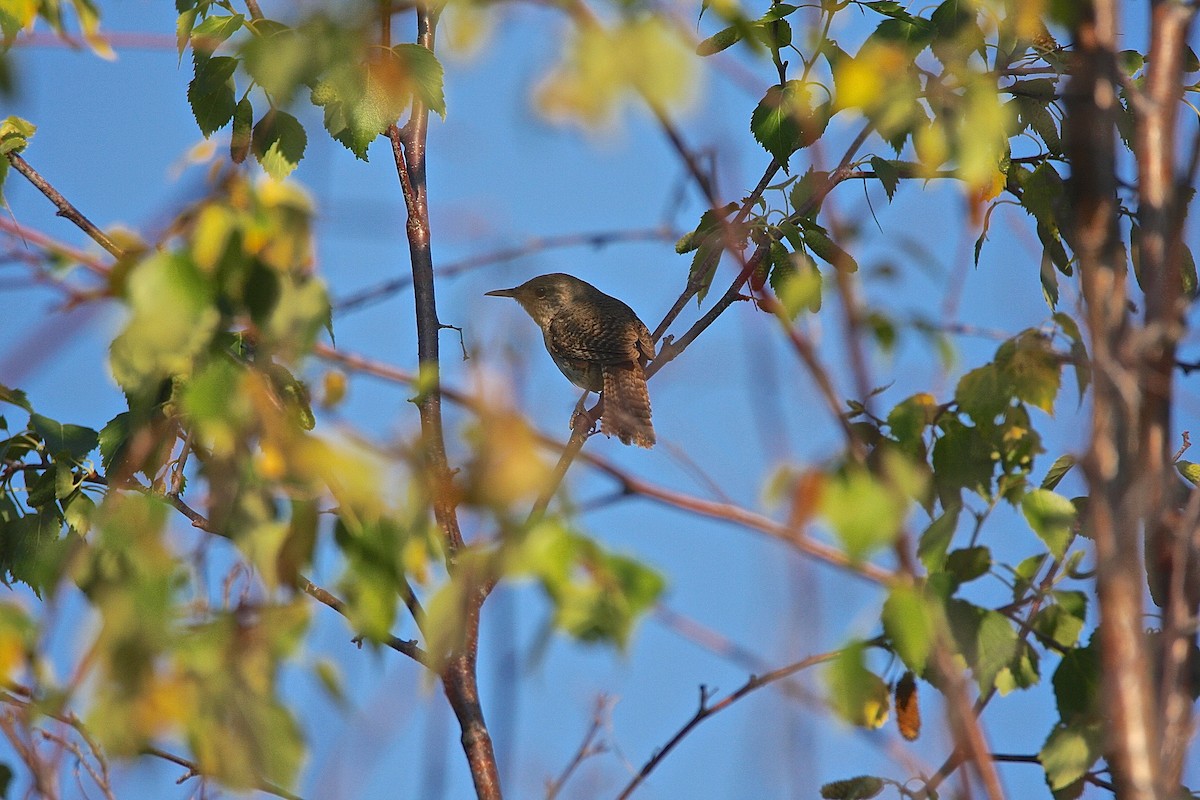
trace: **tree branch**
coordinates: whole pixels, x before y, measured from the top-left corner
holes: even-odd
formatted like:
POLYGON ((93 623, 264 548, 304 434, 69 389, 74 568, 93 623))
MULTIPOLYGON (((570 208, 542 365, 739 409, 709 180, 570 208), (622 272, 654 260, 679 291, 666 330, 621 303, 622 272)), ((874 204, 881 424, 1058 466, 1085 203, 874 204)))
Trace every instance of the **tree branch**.
POLYGON ((14 168, 24 176, 46 197, 58 208, 57 215, 69 220, 116 258, 125 254, 115 243, 76 208, 32 167, 27 161, 18 154, 14 152, 7 154, 7 158, 14 168))
MULTIPOLYGON (((406 204, 407 218, 406 228, 411 262, 422 393, 417 400, 422 428, 422 450, 434 515, 446 544, 449 571, 457 577, 465 577, 457 567, 457 557, 465 546, 458 519, 452 473, 448 465, 442 418, 438 336, 442 327, 437 313, 426 178, 426 151, 430 111, 418 97, 414 97, 410 117, 402 129, 393 124, 387 130, 406 204)), ((487 596, 488 584, 467 580, 462 641, 446 658, 441 673, 444 692, 460 724, 461 740, 479 799, 500 800, 501 790, 495 754, 479 700, 476 671, 480 608, 487 596)), ((415 5, 417 44, 433 52, 438 12, 425 2, 415 5)))
POLYGON ((815 655, 760 676, 751 676, 742 686, 714 704, 709 704, 711 696, 707 687, 701 684, 699 707, 693 716, 660 748, 651 756, 618 796, 618 800, 626 800, 674 748, 696 727, 706 719, 727 708, 744 697, 765 686, 788 677, 806 668, 835 659, 840 651, 831 652, 815 655))

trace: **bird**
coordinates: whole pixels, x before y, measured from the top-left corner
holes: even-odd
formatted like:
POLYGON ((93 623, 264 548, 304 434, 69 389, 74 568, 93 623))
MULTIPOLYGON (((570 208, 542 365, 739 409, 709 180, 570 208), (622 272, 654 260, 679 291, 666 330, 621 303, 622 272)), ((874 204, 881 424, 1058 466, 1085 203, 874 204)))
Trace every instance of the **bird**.
MULTIPOLYGON (((514 298, 542 330, 546 349, 562 373, 577 387, 601 394, 604 404, 601 419, 601 432, 615 436, 623 443, 649 448, 657 441, 651 420, 651 410, 645 371, 646 364, 655 357, 655 346, 649 330, 628 305, 580 279, 566 273, 553 273, 535 277, 516 287, 489 291, 486 295, 514 298)), ((576 408, 576 415, 582 410, 585 394, 576 408)))

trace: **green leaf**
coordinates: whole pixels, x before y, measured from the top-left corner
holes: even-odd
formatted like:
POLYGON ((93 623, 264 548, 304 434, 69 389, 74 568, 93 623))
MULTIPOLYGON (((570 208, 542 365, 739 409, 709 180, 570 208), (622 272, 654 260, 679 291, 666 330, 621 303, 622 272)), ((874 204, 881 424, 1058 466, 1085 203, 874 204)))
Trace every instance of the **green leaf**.
POLYGON ((118 383, 131 394, 140 395, 156 390, 160 382, 170 376, 190 371, 194 358, 210 343, 220 321, 220 314, 213 304, 213 287, 190 260, 178 255, 158 252, 133 267, 127 279, 126 292, 132 313, 128 322, 110 345, 110 367, 118 383))
POLYGON ((1052 679, 1058 713, 1065 724, 1092 720, 1098 714, 1101 685, 1101 670, 1099 653, 1094 640, 1085 647, 1073 649, 1065 653, 1052 679))
POLYGON ((850 558, 857 561, 892 543, 902 524, 908 505, 904 497, 892 487, 882 483, 866 470, 854 468, 828 481, 820 498, 820 512, 828 521, 850 558))
POLYGON ((0 155, 7 155, 11 153, 19 153, 23 151, 36 131, 36 126, 24 119, 16 116, 8 116, 0 125, 0 155))
POLYGON ((234 86, 232 76, 238 65, 238 59, 231 57, 221 56, 197 61, 195 76, 189 84, 187 95, 193 114, 202 133, 207 137, 230 121, 233 116, 235 108, 234 86))
POLYGON ((947 420, 938 424, 944 431, 934 444, 933 457, 934 480, 945 504, 951 500, 951 491, 956 498, 958 489, 966 488, 976 492, 983 498, 990 497, 996 461, 993 457, 993 446, 978 427, 966 426, 955 420, 947 420))
POLYGON ((801 310, 808 309, 812 314, 820 311, 822 300, 822 276, 810 257, 802 250, 790 254, 780 242, 773 242, 771 246, 772 264, 769 279, 771 287, 790 319, 795 319, 801 310))
POLYGON ((245 24, 245 17, 240 14, 210 16, 192 29, 190 39, 193 50, 199 54, 211 54, 245 24))
POLYGON ((1041 489, 1052 490, 1056 487, 1070 470, 1074 467, 1077 462, 1076 458, 1070 454, 1066 454, 1057 458, 1048 471, 1040 486, 1041 489))
POLYGON ((1039 661, 1038 652, 1027 641, 1018 641, 1017 652, 1009 663, 1000 669, 995 678, 995 685, 999 693, 1003 696, 1008 694, 1017 689, 1026 689, 1038 684, 1040 680, 1039 661))
POLYGON ((835 713, 850 724, 869 729, 877 729, 887 720, 890 701, 890 694, 885 683, 865 666, 864 657, 866 647, 859 641, 845 647, 828 666, 825 677, 828 688, 830 704, 835 713))
POLYGON ((946 613, 952 633, 960 651, 972 669, 981 693, 989 692, 1002 669, 1009 665, 1018 653, 1018 634, 1008 619, 998 612, 981 608, 963 600, 953 599, 946 603, 946 613))
POLYGON ((391 48, 406 72, 414 94, 429 110, 435 112, 444 119, 446 115, 446 107, 444 95, 444 72, 442 66, 431 50, 417 44, 401 44, 391 48))
POLYGON ((858 271, 858 264, 849 253, 835 243, 818 226, 807 226, 804 230, 804 242, 816 256, 838 269, 854 273, 858 271))
POLYGON ((1062 789, 1082 778, 1101 757, 1105 734, 1105 727, 1101 722, 1077 726, 1059 725, 1051 732, 1039 754, 1049 787, 1054 791, 1062 789))
POLYGON ((1184 460, 1179 460, 1175 465, 1176 469, 1183 478, 1194 485, 1200 485, 1200 464, 1184 460))
POLYGON ((232 133, 230 143, 230 157, 232 162, 236 164, 243 163, 250 150, 252 136, 253 114, 252 104, 248 97, 244 97, 236 106, 233 115, 232 133))
POLYGON ((726 49, 741 40, 743 27, 739 26, 730 26, 703 40, 696 46, 696 53, 703 57, 710 56, 726 49))
POLYGON ((978 424, 991 424, 1005 409, 1011 401, 1011 394, 1001 371, 992 363, 983 366, 970 371, 960 378, 955 391, 955 400, 961 409, 978 424))
POLYGON ((81 426, 69 424, 65 425, 42 415, 34 413, 30 415, 30 425, 33 430, 45 444, 46 452, 56 458, 63 456, 75 461, 81 460, 98 445, 98 435, 95 430, 81 426))
POLYGON ((176 34, 178 55, 180 59, 190 40, 198 13, 196 9, 190 8, 179 13, 176 25, 176 34))
POLYGON ((888 200, 892 200, 899 184, 900 174, 896 162, 887 160, 877 157, 872 157, 870 163, 878 179, 885 190, 888 200))
POLYGON ((985 546, 975 546, 953 550, 946 556, 945 570, 954 576, 959 583, 964 583, 972 581, 988 573, 992 565, 992 560, 990 549, 985 546))
POLYGON ((1058 561, 1062 559, 1071 541, 1076 520, 1076 510, 1070 500, 1047 489, 1036 489, 1026 494, 1022 501, 1022 510, 1032 529, 1047 546, 1058 561))
POLYGON ((997 353, 996 364, 1002 366, 1013 388, 1014 395, 1024 402, 1035 406, 1050 414, 1060 386, 1061 370, 1059 359, 1052 349, 1050 339, 1034 331, 1028 331, 1001 346, 997 353))
POLYGON ((281 180, 287 177, 296 167, 304 154, 307 142, 306 134, 302 126, 295 117, 285 112, 272 109, 254 126, 252 134, 252 148, 257 159, 265 171, 274 179, 281 180))
POLYGON ((106 424, 98 434, 98 440, 101 456, 102 467, 107 475, 112 470, 114 463, 119 461, 119 457, 132 433, 132 416, 130 412, 121 412, 106 424))
POLYGON ((947 552, 956 530, 960 511, 960 506, 952 506, 936 519, 935 518, 921 535, 919 540, 917 554, 922 563, 930 573, 943 570, 947 552))
POLYGON ((820 793, 825 800, 869 800, 879 794, 885 786, 884 781, 874 776, 858 776, 852 778, 830 782, 821 786, 820 793))
POLYGON ((919 590, 909 586, 897 585, 891 591, 882 609, 881 619, 885 633, 892 642, 896 653, 909 669, 918 673, 923 673, 937 634, 936 626, 924 596, 919 590))
POLYGON ((81 536, 86 535, 91 528, 91 521, 96 509, 96 504, 87 494, 80 492, 69 502, 64 511, 64 519, 74 532, 81 536))
POLYGON ((1064 648, 1071 648, 1076 646, 1085 622, 1087 597, 1080 592, 1056 592, 1055 597, 1062 596, 1069 598, 1065 601, 1060 601, 1042 608, 1033 621, 1033 629, 1042 637, 1056 643, 1064 648))
POLYGON ((816 171, 810 168, 792 187, 789 194, 789 202, 796 215, 809 220, 814 219, 820 207, 817 197, 818 193, 827 183, 828 173, 816 171))
POLYGON ((33 409, 27 398, 26 393, 19 389, 12 388, 0 383, 0 402, 5 403, 19 407, 32 414, 33 409))
POLYGON ((803 82, 792 80, 780 85, 770 87, 752 114, 750 128, 755 139, 787 170, 788 161, 792 153, 813 143, 823 133, 829 115, 814 107, 811 89, 803 82))

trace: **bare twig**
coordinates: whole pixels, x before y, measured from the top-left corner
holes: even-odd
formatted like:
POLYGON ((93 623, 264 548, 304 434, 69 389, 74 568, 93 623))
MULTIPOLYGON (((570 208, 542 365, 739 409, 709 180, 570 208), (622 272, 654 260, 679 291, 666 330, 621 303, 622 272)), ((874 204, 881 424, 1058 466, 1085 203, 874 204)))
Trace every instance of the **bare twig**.
POLYGON ((596 701, 591 723, 573 757, 556 779, 547 780, 545 800, 555 800, 573 774, 584 761, 593 756, 607 751, 607 745, 602 741, 596 741, 600 731, 607 726, 612 707, 615 701, 604 695, 600 695, 596 701))
POLYGON ((56 214, 72 222, 112 255, 119 258, 123 255, 123 251, 34 169, 26 160, 16 153, 8 153, 7 157, 14 168, 24 176, 59 209, 56 214))
POLYGON ((660 748, 650 757, 618 796, 618 800, 626 800, 672 750, 697 726, 706 719, 730 706, 744 697, 763 687, 792 675, 806 668, 830 661, 837 657, 840 651, 833 651, 815 655, 760 676, 752 676, 739 688, 715 703, 709 704, 712 696, 707 687, 701 685, 699 707, 690 719, 660 748))

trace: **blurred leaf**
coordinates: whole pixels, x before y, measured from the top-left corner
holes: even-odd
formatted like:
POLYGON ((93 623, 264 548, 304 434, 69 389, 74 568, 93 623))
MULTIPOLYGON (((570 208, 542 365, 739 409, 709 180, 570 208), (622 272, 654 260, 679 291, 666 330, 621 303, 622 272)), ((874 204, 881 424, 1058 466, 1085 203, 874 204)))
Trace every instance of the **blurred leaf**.
POLYGON ((865 647, 861 642, 848 645, 827 668, 825 677, 828 688, 830 705, 837 715, 850 724, 869 729, 877 729, 885 723, 889 712, 890 694, 886 685, 879 677, 867 669, 864 662, 865 647))
POLYGON ((695 62, 691 45, 685 42, 673 25, 654 15, 627 18, 609 27, 598 24, 578 26, 573 36, 566 40, 560 63, 551 68, 537 87, 535 98, 538 109, 553 121, 576 121, 589 126, 598 126, 612 121, 627 95, 639 95, 651 108, 665 110, 686 106, 691 100, 695 84, 695 62))
POLYGON ((957 421, 945 420, 938 423, 943 432, 934 445, 932 462, 934 473, 934 480, 944 504, 962 505, 955 501, 961 488, 967 488, 986 498, 990 497, 996 461, 993 457, 993 447, 978 427, 966 426, 957 421))
POLYGON ((946 603, 946 611, 952 633, 961 653, 971 668, 981 693, 986 693, 994 686, 998 675, 1018 654, 1018 634, 1008 619, 998 612, 976 606, 963 600, 953 599, 946 603))
POLYGON ((822 300, 822 275, 806 252, 789 253, 782 244, 775 242, 771 245, 772 265, 769 278, 771 287, 788 317, 793 320, 805 309, 815 314, 820 311, 822 300))
POLYGON ((937 632, 935 621, 931 615, 924 595, 914 587, 899 585, 893 587, 883 607, 881 617, 884 631, 893 644, 896 653, 908 669, 919 673, 924 672, 926 661, 933 647, 937 632))
POLYGON ((191 43, 193 50, 200 54, 210 54, 242 27, 245 22, 245 17, 239 13, 231 15, 217 15, 209 16, 191 29, 191 43))
POLYGON ((997 351, 996 362, 1005 372, 1011 382, 1015 396, 1022 401, 1038 407, 1049 414, 1053 414, 1053 405, 1060 385, 1061 371, 1059 359, 1052 349, 1050 339, 1034 331, 1027 331, 1001 346, 997 351))
POLYGON ((893 488, 883 484, 864 469, 852 468, 827 481, 820 499, 820 512, 828 521, 850 558, 857 561, 864 559, 874 552, 892 543, 901 526, 908 508, 907 499, 893 488))
POLYGON ((917 554, 922 563, 929 572, 936 572, 943 569, 947 552, 957 527, 960 506, 952 506, 932 522, 921 535, 919 540, 917 554))
POLYGON ((166 252, 156 252, 134 267, 128 278, 126 292, 131 311, 130 319, 111 344, 110 365, 117 382, 130 393, 141 394, 153 389, 165 378, 190 371, 193 360, 207 345, 216 330, 221 315, 212 304, 213 288, 190 260, 166 252))
POLYGON ((1076 646, 1085 623, 1087 598, 1082 592, 1056 592, 1055 596, 1063 599, 1041 609, 1033 621, 1033 629, 1041 636, 1055 642, 1063 648, 1072 648, 1076 646))
POLYGON ((1018 640, 1016 653, 1010 662, 999 670, 995 679, 995 687, 1002 697, 1018 689, 1026 689, 1038 684, 1040 680, 1039 659, 1038 651, 1033 648, 1027 641, 1018 640))
POLYGON ((921 720, 918 688, 913 671, 909 670, 905 672, 896 684, 894 694, 894 703, 897 719, 897 726, 902 736, 909 741, 915 741, 919 736, 921 725, 921 720))
POLYGON ((973 546, 954 550, 947 555, 945 563, 945 571, 951 573, 960 584, 972 581, 988 573, 992 566, 992 556, 989 548, 985 546, 973 546))
POLYGON ((990 363, 970 371, 961 377, 955 389, 955 400, 961 409, 969 415, 975 422, 983 424, 992 422, 1005 408, 1011 401, 1011 391, 1006 385, 1005 376, 994 364, 990 363))

